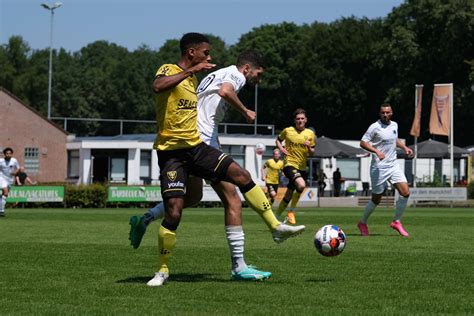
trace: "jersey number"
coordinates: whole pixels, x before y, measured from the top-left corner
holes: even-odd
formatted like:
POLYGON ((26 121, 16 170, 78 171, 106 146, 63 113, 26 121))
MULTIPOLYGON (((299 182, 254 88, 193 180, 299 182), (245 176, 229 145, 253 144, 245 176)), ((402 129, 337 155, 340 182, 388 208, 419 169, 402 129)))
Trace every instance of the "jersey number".
POLYGON ((202 92, 208 88, 215 78, 215 74, 210 74, 212 75, 207 76, 201 83, 198 88, 197 93, 201 93, 202 92))

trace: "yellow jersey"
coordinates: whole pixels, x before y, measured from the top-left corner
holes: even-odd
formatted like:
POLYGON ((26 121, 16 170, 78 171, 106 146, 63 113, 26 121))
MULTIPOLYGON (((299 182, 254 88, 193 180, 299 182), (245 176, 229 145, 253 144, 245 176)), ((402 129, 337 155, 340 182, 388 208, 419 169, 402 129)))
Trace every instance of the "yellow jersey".
POLYGON ((300 131, 293 127, 287 127, 279 134, 278 139, 285 142, 285 147, 288 153, 285 160, 285 166, 292 166, 299 170, 306 170, 307 166, 307 159, 308 149, 304 143, 308 140, 310 141, 310 147, 315 147, 315 141, 316 135, 312 130, 305 128, 304 130, 300 131))
MULTIPOLYGON (((155 97, 156 117, 158 130, 155 142, 153 148, 157 150, 172 150, 195 147, 202 142, 197 126, 197 105, 198 101, 196 91, 198 83, 196 76, 194 75, 183 80, 176 86, 172 88, 156 94, 155 97)), ((169 76, 174 75, 183 71, 183 69, 177 65, 173 64, 164 64, 157 71, 156 76, 169 76)))
POLYGON ((267 171, 265 179, 266 184, 279 184, 279 177, 280 173, 284 166, 284 164, 282 160, 276 160, 273 158, 268 160, 264 163, 264 168, 268 169, 267 170, 267 171))

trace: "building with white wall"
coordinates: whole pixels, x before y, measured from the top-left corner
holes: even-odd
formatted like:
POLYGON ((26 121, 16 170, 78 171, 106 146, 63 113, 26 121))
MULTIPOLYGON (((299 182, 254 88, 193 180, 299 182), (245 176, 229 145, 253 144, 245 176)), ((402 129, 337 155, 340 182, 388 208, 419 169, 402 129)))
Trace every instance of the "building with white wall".
MULTIPOLYGON (((68 160, 68 181, 79 184, 88 184, 96 182, 134 185, 153 184, 159 184, 159 171, 156 152, 152 150, 155 134, 135 134, 106 137, 82 137, 72 138, 67 142, 68 160)), ((262 163, 271 158, 277 135, 252 135, 224 134, 219 137, 223 151, 231 155, 235 161, 248 170, 256 183, 263 185, 260 172, 262 163), (264 144, 266 148, 263 156, 255 154, 255 146, 260 143, 264 144)), ((346 180, 343 185, 343 189, 353 185, 360 193, 363 189, 363 183, 370 183, 369 171, 371 156, 358 158, 309 158, 308 169, 310 186, 317 186, 315 177, 317 170, 322 169, 326 175, 326 196, 330 195, 333 189, 332 174, 338 167, 346 180)), ((432 182, 436 171, 441 175, 449 175, 449 160, 417 159, 417 181, 432 182)), ((401 168, 406 174, 408 180, 411 184, 413 177, 413 167, 412 160, 398 159, 401 168)), ((457 159, 455 165, 455 176, 461 178, 466 175, 467 164, 465 159, 457 159)), ((355 147, 359 147, 359 141, 342 141, 346 144, 355 147)))

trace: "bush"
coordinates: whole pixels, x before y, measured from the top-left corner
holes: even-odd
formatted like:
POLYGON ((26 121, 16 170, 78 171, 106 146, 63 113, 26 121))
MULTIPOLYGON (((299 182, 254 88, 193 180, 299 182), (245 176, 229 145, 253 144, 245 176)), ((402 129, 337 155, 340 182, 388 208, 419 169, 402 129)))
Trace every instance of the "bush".
POLYGON ((472 181, 467 187, 467 191, 468 199, 474 199, 474 181, 472 181))
POLYGON ((101 208, 106 206, 107 202, 107 187, 103 185, 99 184, 94 184, 90 185, 65 185, 65 194, 64 203, 65 207, 72 208, 101 208))

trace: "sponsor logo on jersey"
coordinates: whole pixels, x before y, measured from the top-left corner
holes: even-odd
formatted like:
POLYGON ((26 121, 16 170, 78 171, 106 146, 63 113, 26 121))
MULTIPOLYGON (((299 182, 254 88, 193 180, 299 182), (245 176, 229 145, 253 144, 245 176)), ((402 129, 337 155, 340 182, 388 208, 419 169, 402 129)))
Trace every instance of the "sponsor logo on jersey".
POLYGON ((177 176, 177 172, 175 171, 168 171, 167 174, 167 176, 170 181, 174 181, 175 180, 177 176))
POLYGON ((180 99, 178 102, 178 109, 183 110, 192 110, 197 108, 197 101, 193 100, 184 99, 180 99))

